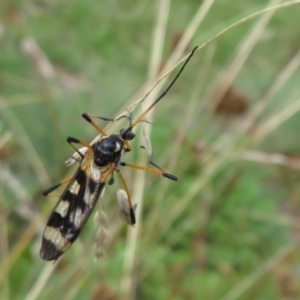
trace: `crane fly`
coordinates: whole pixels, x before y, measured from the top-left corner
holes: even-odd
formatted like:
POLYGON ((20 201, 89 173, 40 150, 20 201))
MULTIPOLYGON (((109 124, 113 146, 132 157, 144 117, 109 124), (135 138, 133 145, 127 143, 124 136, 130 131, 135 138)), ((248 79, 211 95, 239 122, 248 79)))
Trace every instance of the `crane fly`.
POLYGON ((177 177, 160 168, 150 157, 149 163, 156 168, 135 165, 124 162, 123 158, 126 152, 131 150, 129 142, 134 139, 135 135, 132 130, 136 125, 145 120, 146 115, 168 92, 174 84, 198 47, 195 47, 186 60, 176 76, 163 93, 138 117, 133 122, 129 116, 130 126, 116 134, 107 135, 92 119, 95 118, 112 121, 113 120, 85 113, 81 116, 88 122, 101 134, 101 138, 92 145, 72 137, 68 137, 67 141, 75 150, 79 154, 80 160, 79 166, 75 174, 50 187, 43 192, 44 197, 48 195, 60 186, 67 183, 67 185, 60 197, 49 218, 44 231, 40 253, 41 258, 49 261, 58 259, 72 244, 76 240, 92 212, 107 182, 111 184, 113 179, 114 171, 118 174, 124 186, 128 202, 130 221, 132 225, 136 223, 135 213, 128 187, 119 166, 126 166, 135 169, 143 170, 172 180, 177 182, 177 177), (87 151, 83 154, 76 148, 75 143, 87 147, 87 151))

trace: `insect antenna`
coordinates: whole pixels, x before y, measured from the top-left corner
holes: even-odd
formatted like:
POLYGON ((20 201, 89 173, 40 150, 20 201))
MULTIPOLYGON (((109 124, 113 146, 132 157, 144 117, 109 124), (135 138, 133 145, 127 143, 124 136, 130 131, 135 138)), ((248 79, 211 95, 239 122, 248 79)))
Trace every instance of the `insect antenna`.
POLYGON ((143 120, 146 114, 163 98, 169 91, 177 80, 180 75, 191 58, 194 54, 194 53, 198 48, 198 46, 196 46, 192 51, 183 65, 175 77, 169 85, 154 102, 128 127, 122 134, 124 136, 126 136, 127 133, 132 130, 133 126, 134 127, 143 120))

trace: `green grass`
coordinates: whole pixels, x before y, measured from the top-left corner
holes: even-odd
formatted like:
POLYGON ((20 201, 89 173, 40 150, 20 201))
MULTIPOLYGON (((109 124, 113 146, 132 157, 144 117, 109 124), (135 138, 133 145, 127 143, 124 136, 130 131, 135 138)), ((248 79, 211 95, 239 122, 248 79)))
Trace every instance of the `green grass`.
MULTIPOLYGON (((263 24, 264 13, 252 18, 252 14, 274 5, 276 1, 215 1, 176 58, 168 64, 177 37, 185 33, 199 8, 199 1, 171 1, 169 11, 152 2, 90 1, 31 1, 0 4, 0 28, 4 30, 0 38, 0 249, 0 299, 192 299, 298 299, 300 295, 298 242, 299 228, 299 112, 299 24, 300 3, 280 8, 263 24), (109 217, 111 241, 103 258, 94 261, 94 243, 97 229, 91 217, 80 237, 55 265, 40 260, 38 252, 45 223, 57 200, 40 196, 43 189, 67 176, 75 168, 67 169, 63 163, 73 152, 65 140, 68 135, 90 142, 96 135, 95 130, 80 117, 84 111, 110 117, 116 116, 146 94, 155 81, 153 76, 167 64, 166 72, 196 45, 204 46, 193 58, 166 98, 154 108, 153 126, 142 124, 150 135, 156 162, 180 178, 178 182, 124 169, 133 198, 140 208, 138 225, 130 229, 118 217, 116 194, 119 182, 107 188, 102 200, 102 208, 109 217), (218 89, 228 84, 246 96, 248 107, 246 113, 235 116, 214 114, 213 96, 218 89), (34 62, 23 49, 26 38, 33 38, 54 70, 52 78, 43 76, 34 62), (159 28, 163 38, 153 33, 160 13, 166 25, 159 28), (150 60, 154 50, 161 50, 162 54, 150 60), (260 27, 249 43, 253 28, 260 27), (219 36, 220 32, 235 23, 233 27, 219 36), (242 52, 242 44, 250 52, 242 52), (246 16, 249 20, 240 22, 246 16)), ((127 162, 146 164, 144 152, 139 149, 141 130, 137 130, 138 137, 132 142, 132 152, 125 157, 127 162)), ((125 124, 121 122, 109 132, 116 132, 125 124)), ((133 113, 136 117, 140 110, 139 106, 133 113)), ((165 83, 178 71, 178 66, 165 83)))

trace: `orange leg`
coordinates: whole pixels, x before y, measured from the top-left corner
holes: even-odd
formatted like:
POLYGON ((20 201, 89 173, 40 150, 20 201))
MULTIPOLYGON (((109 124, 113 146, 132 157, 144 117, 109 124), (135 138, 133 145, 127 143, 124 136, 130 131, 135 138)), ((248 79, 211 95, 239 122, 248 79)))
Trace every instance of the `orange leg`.
POLYGON ((172 180, 176 181, 179 179, 176 176, 166 172, 166 171, 159 168, 159 170, 158 170, 151 168, 143 166, 136 165, 130 164, 123 162, 121 162, 120 165, 123 166, 127 166, 136 169, 141 170, 155 174, 159 176, 165 177, 172 180))
POLYGON ((58 196, 55 194, 49 194, 53 191, 62 185, 69 182, 73 177, 74 176, 70 176, 68 177, 56 184, 55 184, 43 191, 43 195, 46 196, 58 196))
MULTIPOLYGON (((107 136, 107 134, 94 122, 93 122, 91 118, 95 118, 104 120, 105 121, 112 121, 110 122, 118 121, 123 118, 128 118, 131 124, 131 113, 129 113, 129 116, 124 115, 117 118, 116 119, 108 118, 103 117, 92 114, 85 113, 81 115, 83 116, 83 118, 89 122, 102 136, 107 136)), ((124 141, 127 150, 125 151, 128 152, 132 149, 131 148, 127 140, 125 138, 124 141)))
MULTIPOLYGON (((91 119, 92 117, 96 118, 97 116, 91 114, 83 113, 82 116, 85 120, 89 122, 96 130, 97 131, 103 136, 107 136, 107 135, 103 129, 102 129, 91 119)), ((106 118, 98 117, 99 118, 105 119, 106 118)), ((111 119, 107 119, 105 120, 109 120, 111 119)))
POLYGON ((85 156, 72 144, 75 143, 80 144, 88 148, 92 148, 91 147, 88 143, 84 142, 72 137, 69 137, 68 136, 67 141, 72 147, 81 157, 82 158, 85 156))
POLYGON ((133 206, 131 197, 128 186, 122 173, 118 170, 117 172, 123 184, 127 195, 127 199, 129 207, 130 216, 132 225, 134 225, 136 222, 136 220, 133 206))
POLYGON ((85 116, 83 116, 86 120, 86 116, 87 116, 91 118, 93 118, 100 119, 106 121, 113 122, 121 120, 123 118, 129 119, 131 122, 131 113, 129 112, 128 111, 129 115, 130 116, 124 115, 122 115, 117 118, 113 119, 114 118, 109 118, 103 117, 96 115, 88 113, 84 113, 83 115, 85 116))

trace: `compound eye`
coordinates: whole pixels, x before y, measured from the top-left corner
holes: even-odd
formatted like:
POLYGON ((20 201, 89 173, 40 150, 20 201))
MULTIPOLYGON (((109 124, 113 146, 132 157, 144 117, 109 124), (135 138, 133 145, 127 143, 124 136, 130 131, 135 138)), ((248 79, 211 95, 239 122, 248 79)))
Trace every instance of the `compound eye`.
POLYGON ((121 148, 121 146, 117 141, 116 143, 115 150, 113 151, 118 152, 119 152, 121 148))

